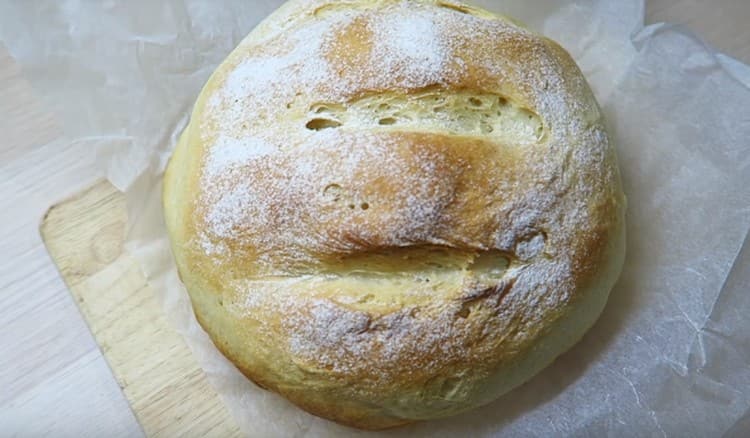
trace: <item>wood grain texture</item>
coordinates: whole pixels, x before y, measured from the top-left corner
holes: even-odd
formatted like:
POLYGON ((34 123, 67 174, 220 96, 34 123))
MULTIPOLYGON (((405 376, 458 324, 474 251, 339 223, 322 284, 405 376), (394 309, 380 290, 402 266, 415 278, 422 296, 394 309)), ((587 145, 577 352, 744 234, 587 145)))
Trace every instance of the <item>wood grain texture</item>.
POLYGON ((211 387, 181 336, 169 326, 152 290, 136 263, 123 249, 127 217, 123 195, 107 182, 102 181, 78 195, 51 208, 43 219, 40 230, 47 247, 94 335, 117 380, 147 436, 154 437, 192 436, 219 437, 239 436, 239 431, 216 393, 211 387))
POLYGON ((120 390, 59 274, 51 262, 39 234, 39 221, 51 204, 94 179, 96 172, 83 147, 71 147, 62 136, 62 131, 31 86, 23 77, 23 73, 0 42, 0 191, 0 328, 0 436, 109 437, 139 437, 143 433, 120 390))

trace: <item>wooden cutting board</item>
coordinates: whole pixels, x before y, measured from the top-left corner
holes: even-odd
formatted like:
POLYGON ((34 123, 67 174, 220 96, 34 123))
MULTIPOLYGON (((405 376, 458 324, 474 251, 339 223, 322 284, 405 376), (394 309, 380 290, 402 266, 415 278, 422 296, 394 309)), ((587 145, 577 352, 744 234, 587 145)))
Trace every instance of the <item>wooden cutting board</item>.
POLYGON ((127 217, 124 196, 106 181, 101 181, 73 197, 50 208, 43 219, 40 230, 46 246, 78 305, 113 373, 145 433, 149 437, 201 436, 212 437, 230 437, 241 436, 240 432, 220 398, 212 388, 180 335, 169 326, 157 302, 155 295, 134 259, 123 251, 127 217))

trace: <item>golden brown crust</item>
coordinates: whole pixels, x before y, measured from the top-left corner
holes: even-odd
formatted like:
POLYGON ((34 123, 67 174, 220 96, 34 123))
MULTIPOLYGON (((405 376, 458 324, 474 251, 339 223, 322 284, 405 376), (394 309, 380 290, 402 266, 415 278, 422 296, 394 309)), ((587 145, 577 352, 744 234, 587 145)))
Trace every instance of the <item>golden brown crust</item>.
POLYGON ((199 320, 222 352, 256 383, 280 393, 307 411, 355 427, 377 429, 452 414, 486 403, 525 380, 576 341, 598 316, 622 263, 624 201, 614 155, 592 94, 572 59, 555 43, 488 12, 446 2, 339 1, 291 1, 251 33, 210 79, 197 103, 192 119, 165 175, 165 213, 177 264, 199 320))

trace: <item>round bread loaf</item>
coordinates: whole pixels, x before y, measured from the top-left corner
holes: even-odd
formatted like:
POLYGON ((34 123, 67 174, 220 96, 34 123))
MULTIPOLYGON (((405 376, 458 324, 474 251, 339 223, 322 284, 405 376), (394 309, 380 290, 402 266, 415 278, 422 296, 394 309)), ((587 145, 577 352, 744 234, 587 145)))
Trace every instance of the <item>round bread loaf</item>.
POLYGON ((614 152, 592 93, 572 58, 556 44, 503 17, 465 5, 438 0, 292 0, 259 25, 220 66, 205 86, 164 177, 164 212, 177 266, 192 301, 195 314, 216 345, 248 378, 314 414, 355 427, 377 429, 454 414, 488 403, 531 377, 579 340, 600 314, 624 260, 624 200, 614 152))

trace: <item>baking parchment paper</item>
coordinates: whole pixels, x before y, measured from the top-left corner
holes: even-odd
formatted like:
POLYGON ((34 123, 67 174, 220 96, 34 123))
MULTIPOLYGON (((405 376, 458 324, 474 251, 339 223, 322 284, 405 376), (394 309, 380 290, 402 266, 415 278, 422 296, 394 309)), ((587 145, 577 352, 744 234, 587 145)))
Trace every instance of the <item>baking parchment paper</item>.
MULTIPOLYGON (((601 103, 617 147, 628 201, 628 251, 624 271, 600 320, 578 345, 531 381, 491 404, 463 415, 384 432, 383 436, 723 436, 742 436, 750 432, 750 317, 750 238, 750 68, 712 49, 683 29, 661 24, 643 28, 643 1, 598 0, 564 1, 484 0, 477 4, 514 17, 564 45, 578 62, 601 103)), ((243 431, 252 436, 360 436, 377 434, 350 429, 306 414, 276 395, 253 386, 217 351, 196 322, 171 260, 159 205, 161 172, 206 78, 243 36, 282 2, 253 0, 21 1, 0 1, 0 38, 61 122, 71 143, 87 146, 110 181, 127 194, 129 219, 128 251, 137 258, 156 290, 170 322, 181 332, 243 431)))

